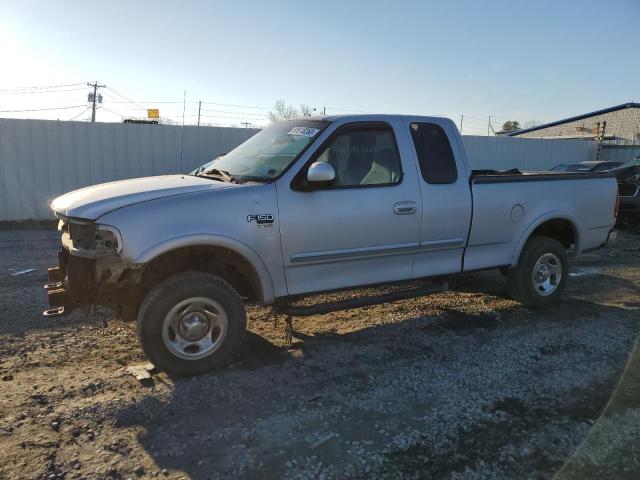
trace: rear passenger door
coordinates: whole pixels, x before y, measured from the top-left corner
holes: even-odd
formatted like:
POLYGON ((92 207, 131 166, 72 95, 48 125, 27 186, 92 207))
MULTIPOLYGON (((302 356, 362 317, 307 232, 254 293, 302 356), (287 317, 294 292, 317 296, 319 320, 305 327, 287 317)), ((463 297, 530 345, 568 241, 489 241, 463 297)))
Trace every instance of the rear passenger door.
POLYGON ((407 120, 407 127, 412 140, 416 160, 419 167, 419 181, 422 194, 422 212, 419 249, 414 260, 413 274, 414 278, 457 272, 462 270, 462 259, 470 225, 471 211, 471 194, 466 171, 462 163, 456 164, 456 158, 463 159, 459 144, 449 142, 456 132, 450 130, 456 128, 451 122, 441 119, 435 119, 428 121, 415 119, 416 121, 407 120))

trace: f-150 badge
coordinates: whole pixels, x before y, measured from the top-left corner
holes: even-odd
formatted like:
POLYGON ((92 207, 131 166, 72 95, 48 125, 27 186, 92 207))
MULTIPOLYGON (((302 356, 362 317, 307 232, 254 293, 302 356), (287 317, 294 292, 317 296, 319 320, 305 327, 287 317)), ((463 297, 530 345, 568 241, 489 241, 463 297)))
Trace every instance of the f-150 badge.
POLYGON ((256 214, 252 215, 247 215, 247 222, 251 223, 255 221, 258 227, 271 227, 274 221, 274 218, 272 214, 256 214))

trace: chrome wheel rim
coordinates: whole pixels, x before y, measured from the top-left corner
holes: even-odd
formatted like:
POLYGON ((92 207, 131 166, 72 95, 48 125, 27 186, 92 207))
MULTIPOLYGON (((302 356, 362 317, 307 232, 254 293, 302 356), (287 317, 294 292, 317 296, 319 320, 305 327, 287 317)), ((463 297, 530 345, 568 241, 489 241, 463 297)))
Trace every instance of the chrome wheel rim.
POLYGON ((559 257, 552 253, 546 253, 539 258, 534 267, 532 275, 532 280, 534 288, 539 295, 544 296, 552 294, 558 287, 562 278, 562 265, 559 257))
POLYGON ((225 310, 217 301, 204 297, 193 297, 184 300, 175 305, 167 314, 162 324, 162 336, 165 347, 174 355, 185 360, 197 360, 205 357, 216 351, 224 341, 228 328, 228 318, 225 310))

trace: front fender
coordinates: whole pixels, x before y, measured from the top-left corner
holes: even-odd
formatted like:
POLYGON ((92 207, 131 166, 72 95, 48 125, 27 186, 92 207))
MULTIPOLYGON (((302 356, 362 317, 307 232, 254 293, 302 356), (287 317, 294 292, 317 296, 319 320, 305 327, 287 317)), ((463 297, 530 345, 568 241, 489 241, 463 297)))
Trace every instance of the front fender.
POLYGON ((158 243, 143 251, 133 259, 134 263, 146 264, 155 258, 163 254, 175 249, 193 246, 204 246, 221 247, 231 250, 245 258, 255 270, 259 279, 261 290, 261 302, 267 305, 273 303, 275 297, 274 290, 273 281, 270 274, 263 261, 255 251, 243 243, 233 238, 222 235, 201 233, 202 234, 191 234, 174 237, 158 243))
POLYGON ((580 246, 581 234, 578 221, 575 216, 567 212, 559 211, 550 211, 536 218, 526 229, 519 239, 517 244, 514 257, 511 266, 515 267, 519 260, 522 251, 526 242, 537 227, 550 220, 565 220, 569 221, 573 229, 576 241, 575 242, 575 251, 577 255, 581 250, 580 246))

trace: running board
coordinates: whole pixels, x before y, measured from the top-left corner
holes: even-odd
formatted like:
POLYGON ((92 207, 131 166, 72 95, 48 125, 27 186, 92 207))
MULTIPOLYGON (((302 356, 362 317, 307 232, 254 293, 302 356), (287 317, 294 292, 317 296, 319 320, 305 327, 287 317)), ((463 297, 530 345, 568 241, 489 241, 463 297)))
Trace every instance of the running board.
POLYGON ((312 305, 307 307, 301 306, 293 306, 285 304, 276 307, 276 312, 291 316, 304 316, 321 315, 339 311, 387 303, 439 293, 446 291, 449 287, 448 282, 443 280, 434 281, 427 285, 414 289, 397 291, 375 296, 368 296, 337 302, 329 302, 312 305))

